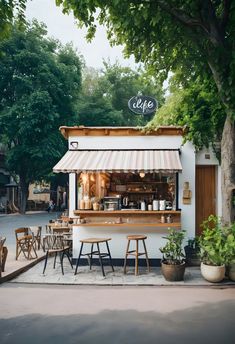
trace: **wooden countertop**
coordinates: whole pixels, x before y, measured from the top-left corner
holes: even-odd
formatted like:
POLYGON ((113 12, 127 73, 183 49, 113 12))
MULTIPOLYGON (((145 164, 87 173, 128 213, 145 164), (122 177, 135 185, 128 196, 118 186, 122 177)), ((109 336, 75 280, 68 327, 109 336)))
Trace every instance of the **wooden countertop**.
POLYGON ((181 223, 177 222, 173 223, 150 223, 111 223, 95 223, 90 222, 90 223, 79 224, 75 224, 71 225, 74 226, 82 227, 80 226, 91 227, 114 227, 112 226, 119 227, 175 227, 179 228, 181 227, 181 223))
POLYGON ((134 210, 126 209, 124 210, 106 211, 100 210, 102 211, 86 210, 74 210, 74 214, 77 215, 123 215, 121 214, 141 215, 146 214, 144 215, 163 214, 181 214, 181 211, 177 210, 178 211, 173 210, 157 211, 151 211, 145 210, 147 211, 138 210, 134 210))

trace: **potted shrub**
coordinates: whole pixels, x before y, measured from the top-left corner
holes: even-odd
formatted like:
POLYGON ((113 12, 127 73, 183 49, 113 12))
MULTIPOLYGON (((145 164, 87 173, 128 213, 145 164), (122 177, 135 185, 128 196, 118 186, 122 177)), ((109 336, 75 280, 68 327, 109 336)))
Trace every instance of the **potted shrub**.
POLYGON ((188 239, 187 245, 184 247, 186 260, 187 265, 192 266, 200 266, 200 251, 199 238, 196 236, 197 237, 188 239))
POLYGON ((235 224, 234 222, 231 226, 227 227, 224 228, 224 233, 226 237, 226 244, 225 242, 226 250, 226 268, 227 276, 231 279, 229 280, 235 281, 235 224))
POLYGON ((228 251, 226 246, 227 238, 217 217, 212 215, 210 215, 207 220, 204 221, 201 226, 202 226, 203 230, 199 239, 200 246, 201 266, 201 274, 207 281, 212 282, 219 282, 223 280, 225 276, 225 264, 228 259, 228 251))
POLYGON ((174 229, 169 229, 169 233, 167 237, 162 237, 168 241, 165 246, 159 249, 163 254, 163 258, 161 264, 162 273, 167 281, 180 281, 184 279, 185 267, 185 262, 184 260, 185 256, 182 249, 182 243, 185 236, 185 231, 177 231, 174 229))

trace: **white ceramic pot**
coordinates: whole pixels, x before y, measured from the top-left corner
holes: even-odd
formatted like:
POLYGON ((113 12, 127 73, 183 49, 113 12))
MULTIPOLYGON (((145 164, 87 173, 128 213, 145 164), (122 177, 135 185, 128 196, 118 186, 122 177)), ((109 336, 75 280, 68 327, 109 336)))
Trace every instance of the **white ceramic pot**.
POLYGON ((235 281, 235 263, 233 264, 231 264, 228 269, 229 273, 229 279, 233 281, 235 281))
POLYGON ((207 264, 201 263, 201 273, 204 279, 210 282, 217 283, 215 282, 219 282, 223 280, 225 276, 225 265, 219 266, 205 265, 207 264))

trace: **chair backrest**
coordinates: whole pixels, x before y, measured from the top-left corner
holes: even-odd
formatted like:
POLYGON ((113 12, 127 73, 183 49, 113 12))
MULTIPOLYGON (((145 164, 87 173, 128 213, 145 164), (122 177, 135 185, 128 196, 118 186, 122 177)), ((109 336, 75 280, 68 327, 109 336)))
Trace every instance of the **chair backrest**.
POLYGON ((6 237, 1 237, 0 235, 0 247, 2 248, 3 247, 6 240, 6 237))
POLYGON ((57 234, 58 232, 58 234, 63 233, 69 233, 71 229, 69 228, 71 227, 53 227, 52 230, 53 230, 53 234, 57 234))
POLYGON ((40 226, 30 226, 29 228, 30 232, 35 236, 33 237, 39 238, 41 235, 42 227, 40 226))
POLYGON ((47 237, 47 246, 49 250, 52 249, 54 250, 59 249, 63 249, 65 245, 64 244, 64 240, 63 235, 53 234, 51 234, 45 237, 47 237))
POLYGON ((23 227, 15 229, 15 232, 16 240, 19 240, 20 238, 20 237, 28 235, 28 233, 29 229, 25 227, 23 227))

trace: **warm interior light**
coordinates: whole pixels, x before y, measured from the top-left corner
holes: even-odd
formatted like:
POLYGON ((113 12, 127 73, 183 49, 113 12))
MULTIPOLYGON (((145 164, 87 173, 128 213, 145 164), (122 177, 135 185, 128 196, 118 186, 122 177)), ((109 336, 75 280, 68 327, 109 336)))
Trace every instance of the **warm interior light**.
POLYGON ((143 178, 145 177, 145 173, 144 172, 140 172, 139 175, 142 179, 143 178))

